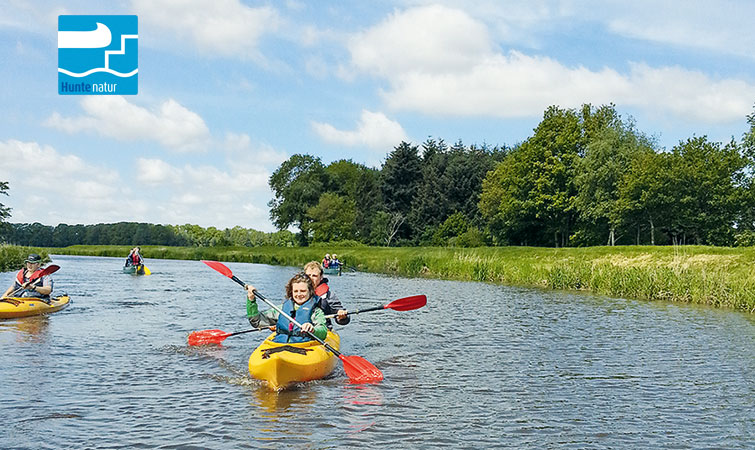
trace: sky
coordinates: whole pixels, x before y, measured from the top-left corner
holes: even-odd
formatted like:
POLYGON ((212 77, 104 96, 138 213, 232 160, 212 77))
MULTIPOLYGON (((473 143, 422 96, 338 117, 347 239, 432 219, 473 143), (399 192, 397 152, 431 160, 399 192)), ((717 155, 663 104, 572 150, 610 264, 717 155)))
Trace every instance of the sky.
POLYGON ((125 221, 224 228, 237 226, 275 232, 267 205, 273 195, 267 180, 281 163, 296 153, 318 156, 325 165, 344 158, 376 169, 402 140, 418 146, 430 137, 464 145, 513 146, 531 136, 548 106, 615 105, 617 112, 666 150, 691 137, 704 135, 716 142, 740 141, 755 103, 755 1, 733 1, 473 0, 421 1, 252 1, 226 0, 36 1, 4 0, 0 26, 0 180, 9 182, 8 196, 0 196, 0 203, 12 208, 10 222, 52 225, 109 223, 125 221), (58 19, 59 15, 138 15, 138 95, 58 95, 58 19))

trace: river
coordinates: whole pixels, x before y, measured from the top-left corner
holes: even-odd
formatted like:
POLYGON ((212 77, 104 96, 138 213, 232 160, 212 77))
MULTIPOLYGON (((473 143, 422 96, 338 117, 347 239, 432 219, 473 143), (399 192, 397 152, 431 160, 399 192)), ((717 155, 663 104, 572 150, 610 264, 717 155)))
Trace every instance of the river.
MULTIPOLYGON (((61 268, 54 276, 56 294, 68 292, 74 301, 68 309, 46 317, 0 320, 0 417, 0 447, 18 449, 106 448, 110 449, 371 448, 753 448, 755 424, 755 318, 743 313, 681 304, 651 303, 576 293, 544 291, 478 283, 399 278, 358 272, 331 278, 331 286, 348 308, 376 306, 408 295, 427 294, 428 306, 414 311, 385 310, 356 315, 346 327, 337 326, 344 354, 364 356, 384 373, 384 382, 367 385, 350 384, 341 366, 328 378, 275 393, 247 375, 247 359, 265 335, 256 332, 230 337, 220 346, 189 347, 185 342, 190 331, 217 328, 230 332, 251 328, 245 318, 244 293, 237 284, 198 261, 147 260, 152 276, 133 276, 120 273, 124 258, 51 256, 61 268)), ((228 262, 235 275, 254 285, 270 299, 282 300, 283 286, 297 268, 228 262)), ((0 273, 2 289, 11 284, 13 273, 0 273)))

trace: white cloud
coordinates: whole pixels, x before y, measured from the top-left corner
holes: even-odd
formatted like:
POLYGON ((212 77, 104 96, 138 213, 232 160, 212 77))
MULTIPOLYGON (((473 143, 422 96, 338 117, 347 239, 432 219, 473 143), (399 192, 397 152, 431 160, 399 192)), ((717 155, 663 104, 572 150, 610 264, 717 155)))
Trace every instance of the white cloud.
POLYGON ((122 189, 123 183, 118 173, 110 168, 92 165, 74 155, 61 153, 49 146, 41 146, 35 142, 23 142, 15 140, 0 141, 0 160, 4 161, 0 169, 0 179, 9 181, 9 198, 3 202, 12 207, 11 222, 39 222, 55 225, 59 223, 93 223, 124 220, 123 211, 127 211, 131 214, 146 210, 142 202, 129 197, 129 188, 122 189))
POLYGON ((253 168, 261 166, 278 166, 289 157, 285 153, 278 151, 268 144, 252 143, 250 136, 244 133, 238 134, 229 132, 221 145, 234 165, 245 168, 253 168))
POLYGON ((180 182, 182 176, 181 171, 167 163, 159 159, 138 158, 136 162, 137 170, 136 177, 137 181, 150 185, 173 184, 180 182))
POLYGON ((683 47, 703 49, 715 53, 723 53, 755 58, 755 48, 752 44, 755 39, 755 29, 752 25, 752 19, 755 15, 755 3, 735 0, 710 2, 701 0, 677 2, 659 2, 647 0, 636 1, 608 10, 603 19, 611 31, 627 37, 683 47))
POLYGON ((206 150, 210 142, 209 131, 203 119, 197 114, 181 105, 173 99, 166 100, 153 111, 129 102, 123 96, 87 96, 80 102, 86 115, 77 117, 64 117, 55 111, 47 121, 45 125, 73 134, 82 131, 93 131, 105 136, 125 141, 154 140, 166 147, 181 152, 206 150))
MULTIPOLYGON (((576 107, 584 103, 603 104, 614 103, 621 107, 636 106, 651 112, 664 111, 679 118, 721 123, 739 121, 750 111, 755 85, 735 79, 714 79, 700 72, 677 67, 652 67, 640 63, 632 64, 628 74, 608 68, 592 70, 582 66, 569 67, 554 59, 511 51, 506 54, 492 51, 493 46, 482 22, 473 20, 463 12, 440 6, 418 7, 396 13, 367 31, 354 36, 348 44, 354 69, 365 73, 382 75, 390 85, 381 93, 388 106, 396 110, 408 110, 430 115, 459 116, 489 116, 506 118, 539 116, 547 106, 576 107)), ((355 136, 320 125, 318 132, 332 140, 354 141, 355 136)))
POLYGON ((669 0, 662 2, 654 0, 635 0, 631 2, 607 2, 603 0, 534 0, 518 1, 482 0, 412 0, 409 4, 441 4, 447 7, 466 11, 470 16, 488 25, 495 35, 509 44, 520 44, 536 49, 552 38, 554 31, 558 32, 571 28, 599 26, 621 36, 667 45, 705 50, 717 54, 729 54, 755 58, 755 48, 751 44, 755 39, 755 30, 751 18, 755 16, 755 3, 741 0, 669 0))
POLYGON ((390 149, 407 138, 405 131, 399 123, 389 119, 382 113, 363 110, 356 130, 352 131, 345 131, 339 130, 327 123, 312 122, 312 126, 315 132, 326 142, 350 147, 365 146, 373 149, 382 150, 390 149))
POLYGON ((265 203, 272 195, 267 183, 270 173, 259 165, 254 168, 235 165, 233 160, 228 162, 230 169, 224 170, 214 166, 206 165, 197 166, 189 164, 177 167, 158 159, 139 158, 136 163, 137 180, 149 186, 152 191, 160 192, 164 200, 155 205, 162 223, 195 223, 205 227, 214 226, 219 228, 232 227, 238 225, 263 231, 273 231, 265 203))
POLYGON ((15 222, 40 222, 47 225, 128 221, 169 224, 195 223, 205 227, 214 226, 222 229, 238 225, 263 231, 273 231, 265 201, 273 196, 267 184, 269 173, 262 167, 252 168, 235 166, 229 161, 227 170, 208 165, 176 167, 162 160, 139 158, 135 163, 136 174, 121 175, 112 168, 93 165, 76 156, 62 153, 50 146, 42 146, 35 142, 0 141, 0 180, 9 182, 9 196, 1 202, 12 208, 10 221, 15 222), (139 188, 133 188, 135 179, 139 188))
POLYGON ((427 6, 394 13, 382 22, 368 30, 352 37, 347 44, 352 59, 352 63, 358 70, 387 77, 409 72, 432 73, 452 73, 466 70, 468 66, 491 54, 491 42, 485 25, 474 20, 462 11, 441 6, 427 6))
POLYGON ((592 71, 583 67, 569 68, 549 58, 533 57, 512 51, 509 56, 498 55, 476 65, 466 73, 457 75, 410 73, 393 80, 393 89, 383 94, 388 105, 395 109, 412 110, 431 115, 474 116, 493 116, 505 118, 537 116, 550 105, 574 108, 584 103, 601 104, 614 103, 621 106, 636 106, 652 111, 665 111, 679 117, 710 123, 723 123, 740 120, 749 112, 755 93, 755 86, 739 80, 713 80, 702 73, 675 67, 653 68, 643 64, 634 64, 629 74, 621 74, 611 69, 592 71))
POLYGON ((176 35, 179 41, 189 41, 205 54, 242 59, 254 59, 259 57, 257 46, 261 36, 277 29, 280 19, 276 10, 268 6, 255 8, 247 6, 238 0, 194 0, 188 1, 166 0, 133 0, 132 5, 144 25, 164 32, 168 30, 176 35))

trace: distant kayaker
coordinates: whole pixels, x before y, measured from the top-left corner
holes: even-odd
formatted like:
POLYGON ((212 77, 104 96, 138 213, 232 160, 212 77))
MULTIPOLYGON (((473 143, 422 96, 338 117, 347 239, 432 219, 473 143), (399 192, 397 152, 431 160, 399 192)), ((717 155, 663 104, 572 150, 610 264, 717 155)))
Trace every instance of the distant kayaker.
POLYGON ((53 289, 53 281, 51 275, 45 275, 29 282, 30 277, 36 272, 40 270, 42 259, 39 254, 29 254, 25 261, 25 268, 20 269, 16 275, 13 285, 6 290, 2 297, 5 298, 12 294, 15 297, 28 297, 39 298, 44 301, 49 303, 51 294, 53 289))
POLYGON ((136 266, 143 265, 144 261, 143 257, 140 253, 140 247, 136 247, 132 248, 129 254, 126 259, 126 266, 136 266))
POLYGON ((330 266, 331 258, 329 254, 326 254, 324 258, 323 257, 322 266, 326 268, 327 268, 330 266))
POLYGON ((298 273, 288 281, 285 287, 286 299, 280 308, 302 325, 301 329, 275 310, 269 309, 263 312, 259 312, 254 294, 255 287, 251 285, 246 285, 247 293, 247 316, 251 325, 255 327, 276 325, 276 335, 273 342, 286 343, 303 342, 313 340, 305 333, 310 332, 321 339, 325 339, 327 335, 326 321, 323 310, 318 306, 319 299, 315 294, 315 290, 311 280, 305 273, 298 273))
MULTIPOLYGON (((333 291, 329 287, 327 278, 323 278, 323 267, 316 261, 311 261, 304 266, 304 271, 310 279, 315 287, 315 293, 320 299, 319 305, 325 315, 337 314, 336 322, 340 325, 345 325, 350 322, 350 318, 347 314, 347 310, 343 308, 342 304, 333 291)), ((330 319, 326 319, 326 324, 329 329, 333 328, 330 319)))
POLYGON ((341 264, 341 263, 338 259, 337 255, 335 254, 333 254, 330 261, 330 266, 328 267, 338 268, 341 264))

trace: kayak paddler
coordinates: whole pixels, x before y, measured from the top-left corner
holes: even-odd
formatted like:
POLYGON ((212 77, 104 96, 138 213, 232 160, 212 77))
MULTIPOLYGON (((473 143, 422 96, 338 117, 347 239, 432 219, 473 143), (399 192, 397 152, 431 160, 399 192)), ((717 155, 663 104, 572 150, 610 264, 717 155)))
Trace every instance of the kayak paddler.
POLYGON ((40 255, 32 253, 24 261, 25 267, 19 270, 14 279, 14 283, 5 292, 1 298, 5 298, 15 292, 14 297, 24 297, 39 298, 48 303, 53 289, 53 281, 51 275, 45 275, 33 281, 29 282, 30 277, 41 268, 42 259, 40 255))
POLYGON ((249 284, 245 285, 247 292, 247 316, 251 325, 255 327, 275 325, 276 329, 276 336, 272 341, 282 343, 304 342, 312 340, 306 333, 311 333, 321 339, 325 339, 327 335, 326 319, 323 310, 318 306, 319 298, 315 294, 315 289, 309 277, 303 272, 297 274, 290 279, 285 286, 286 298, 280 308, 302 325, 301 329, 275 310, 271 308, 263 312, 259 311, 254 294, 255 287, 249 284))
MULTIPOLYGON (((319 305, 325 315, 337 314, 336 321, 339 325, 345 325, 350 322, 350 318, 339 300, 328 284, 328 279, 323 277, 323 267, 316 261, 311 261, 304 266, 304 270, 312 282, 315 288, 315 293, 320 299, 319 305)), ((326 326, 331 330, 332 326, 330 319, 326 319, 326 326)))

